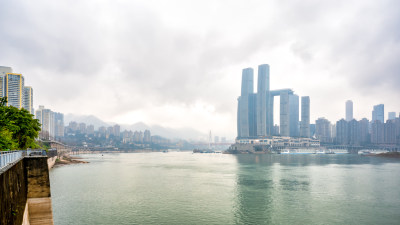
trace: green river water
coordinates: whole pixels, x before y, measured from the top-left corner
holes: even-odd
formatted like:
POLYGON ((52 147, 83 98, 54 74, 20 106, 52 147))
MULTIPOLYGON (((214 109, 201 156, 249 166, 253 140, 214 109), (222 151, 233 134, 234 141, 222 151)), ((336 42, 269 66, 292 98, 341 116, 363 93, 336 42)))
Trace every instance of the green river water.
POLYGON ((82 159, 91 163, 61 166, 52 169, 50 173, 53 213, 55 224, 193 224, 400 224, 400 160, 353 155, 237 155, 215 154, 194 154, 187 152, 171 152, 167 153, 125 153, 81 155, 82 159))

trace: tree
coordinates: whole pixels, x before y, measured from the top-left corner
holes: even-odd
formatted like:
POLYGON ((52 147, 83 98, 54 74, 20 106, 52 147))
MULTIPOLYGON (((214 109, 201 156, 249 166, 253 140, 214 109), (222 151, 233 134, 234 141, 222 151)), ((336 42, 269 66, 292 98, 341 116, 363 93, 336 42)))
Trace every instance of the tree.
POLYGON ((16 149, 37 148, 38 144, 35 142, 35 138, 37 138, 40 130, 40 124, 38 120, 33 118, 33 115, 28 111, 24 109, 19 109, 12 106, 6 106, 7 100, 5 96, 4 98, 0 98, 0 149, 16 149))

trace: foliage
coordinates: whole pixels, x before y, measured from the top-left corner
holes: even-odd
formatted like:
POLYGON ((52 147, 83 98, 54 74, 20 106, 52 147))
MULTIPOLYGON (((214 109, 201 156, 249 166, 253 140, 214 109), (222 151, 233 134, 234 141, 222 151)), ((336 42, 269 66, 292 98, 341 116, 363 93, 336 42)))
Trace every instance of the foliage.
POLYGON ((12 135, 12 133, 6 129, 5 128, 1 128, 0 133, 0 148, 1 150, 12 149, 17 149, 18 147, 17 143, 13 140, 12 135))
POLYGON ((40 129, 40 124, 38 120, 33 118, 33 115, 28 111, 24 109, 19 109, 12 106, 6 106, 7 100, 5 96, 4 98, 0 98, 0 149, 16 149, 37 148, 38 146, 34 139, 38 137, 40 129))

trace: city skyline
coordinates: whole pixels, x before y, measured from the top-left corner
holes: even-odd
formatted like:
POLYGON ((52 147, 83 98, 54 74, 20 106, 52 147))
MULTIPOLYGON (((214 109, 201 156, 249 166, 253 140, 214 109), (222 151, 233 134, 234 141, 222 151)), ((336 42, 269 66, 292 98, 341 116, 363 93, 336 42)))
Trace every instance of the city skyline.
POLYGON ((220 136, 236 137, 236 97, 240 95, 241 69, 249 65, 258 65, 267 61, 271 68, 271 90, 290 87, 311 97, 310 122, 314 123, 321 116, 333 122, 345 117, 344 102, 350 98, 354 104, 353 118, 360 120, 365 117, 371 120, 371 111, 374 105, 385 104, 385 112, 400 112, 400 103, 392 100, 400 97, 397 59, 400 55, 397 22, 400 18, 396 1, 372 2, 346 1, 318 4, 312 1, 297 3, 273 1, 268 3, 236 1, 227 3, 208 1, 181 2, 177 1, 173 4, 155 1, 103 2, 94 5, 89 1, 78 2, 72 9, 63 1, 56 5, 43 1, 37 1, 33 4, 22 1, 5 1, 0 2, 1 50, 0 65, 10 67, 22 74, 34 90, 34 107, 36 111, 39 104, 49 106, 54 110, 61 112, 96 116, 105 121, 127 124, 141 122, 169 127, 191 127, 206 133, 211 130, 220 136), (18 20, 11 19, 15 12, 24 12, 18 20), (49 14, 53 20, 47 20, 49 14))

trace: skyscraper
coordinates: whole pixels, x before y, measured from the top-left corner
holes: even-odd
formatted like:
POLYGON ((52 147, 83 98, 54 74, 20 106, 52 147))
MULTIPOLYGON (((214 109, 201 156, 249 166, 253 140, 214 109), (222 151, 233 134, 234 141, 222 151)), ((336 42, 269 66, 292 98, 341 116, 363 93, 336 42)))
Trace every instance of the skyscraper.
POLYGON ((151 141, 151 134, 149 130, 145 130, 144 133, 144 142, 146 143, 150 143, 151 141))
POLYGON ((30 112, 33 116, 34 113, 33 108, 33 91, 32 87, 28 86, 25 86, 23 89, 23 108, 30 112))
POLYGON ((349 101, 346 101, 346 121, 348 121, 348 122, 352 120, 353 118, 353 102, 351 100, 347 100, 349 101))
POLYGON ((388 120, 394 120, 396 117, 396 113, 394 112, 388 112, 388 120))
POLYGON ((267 131, 267 111, 269 107, 269 86, 270 88, 269 79, 269 66, 268 64, 258 65, 258 72, 257 95, 257 135, 260 136, 264 136, 271 135, 271 131, 269 128, 267 131))
POLYGON ((23 107, 23 96, 24 78, 21 74, 13 73, 6 73, 4 77, 4 86, 3 95, 7 97, 7 106, 13 106, 20 109, 23 107))
POLYGON ((241 95, 238 99, 238 107, 237 120, 238 136, 239 138, 244 137, 249 137, 250 135, 249 119, 249 116, 253 114, 254 113, 249 112, 249 96, 254 93, 253 73, 254 73, 252 68, 247 68, 242 70, 242 82, 241 95))
POLYGON ((315 135, 317 139, 318 139, 322 142, 326 143, 330 143, 332 141, 331 138, 332 137, 331 130, 331 125, 330 121, 324 118, 318 118, 315 123, 316 127, 315 135))
POLYGON ((383 123, 378 119, 377 119, 373 121, 371 127, 371 143, 374 144, 383 144, 384 142, 384 133, 385 129, 384 123, 383 123))
POLYGON ((349 143, 349 134, 348 123, 346 120, 342 119, 336 122, 336 140, 337 144, 346 145, 349 143))
POLYGON ((372 116, 372 121, 371 121, 372 123, 377 120, 379 120, 383 125, 384 121, 384 105, 382 104, 378 104, 380 105, 376 105, 373 107, 372 116))
POLYGON ((359 133, 360 139, 360 144, 364 145, 369 143, 370 141, 369 127, 369 123, 368 119, 364 118, 358 122, 359 124, 359 129, 360 135, 359 133))
POLYGON ((64 115, 61 113, 59 113, 55 112, 54 115, 55 131, 54 137, 64 137, 64 115))
MULTIPOLYGON (((242 73, 241 96, 238 97, 237 120, 237 130, 238 134, 237 138, 261 137, 265 137, 274 135, 278 135, 274 126, 274 121, 273 117, 274 113, 274 96, 280 96, 280 135, 288 137, 296 137, 300 136, 299 127, 299 96, 294 94, 293 89, 288 89, 270 90, 270 75, 269 70, 270 68, 268 64, 263 64, 258 66, 258 74, 257 93, 254 93, 253 87, 254 83, 253 76, 254 72, 252 68, 243 69, 242 73)), ((304 122, 304 126, 302 126, 305 138, 310 136, 310 108, 309 97, 305 97, 303 103, 302 108, 304 112, 302 112, 302 121, 304 122)))
POLYGON ((310 137, 310 100, 309 96, 304 96, 302 97, 301 98, 301 115, 300 132, 300 136, 303 137, 310 137))
POLYGON ((299 96, 294 94, 293 95, 289 95, 289 124, 290 136, 293 137, 298 137, 299 135, 299 96))
POLYGON ((0 74, 0 97, 3 97, 4 93, 3 94, 4 86, 5 77, 0 74))
POLYGON ((9 67, 0 66, 0 97, 4 97, 5 95, 5 75, 8 73, 12 73, 12 69, 13 68, 9 67))
POLYGON ((256 137, 257 135, 257 94, 252 93, 252 94, 249 95, 248 109, 249 115, 249 137, 256 137))
POLYGON ((289 101, 289 93, 285 91, 282 91, 280 95, 280 135, 282 136, 286 136, 286 137, 290 136, 289 112, 290 108, 289 101))

